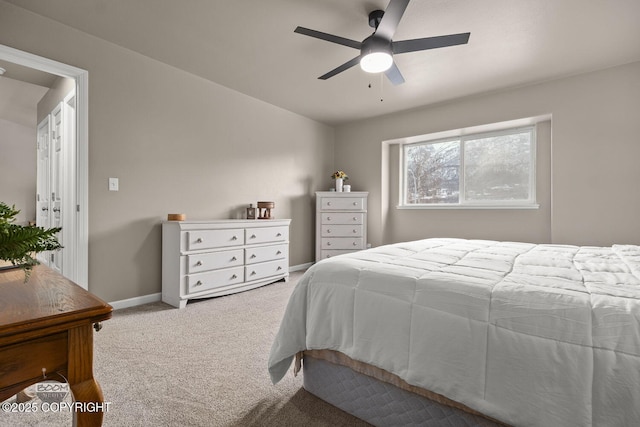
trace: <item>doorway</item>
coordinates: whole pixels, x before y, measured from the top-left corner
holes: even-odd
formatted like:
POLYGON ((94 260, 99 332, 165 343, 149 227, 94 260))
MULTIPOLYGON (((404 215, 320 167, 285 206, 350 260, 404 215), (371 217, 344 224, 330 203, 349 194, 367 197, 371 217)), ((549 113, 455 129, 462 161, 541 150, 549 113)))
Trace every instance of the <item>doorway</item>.
POLYGON ((75 80, 75 124, 76 154, 75 159, 68 172, 76 178, 74 187, 76 206, 69 214, 70 221, 68 226, 72 228, 69 242, 75 246, 75 255, 69 264, 68 271, 65 271, 65 276, 84 288, 88 290, 88 71, 22 51, 0 44, 0 59, 9 62, 75 80))

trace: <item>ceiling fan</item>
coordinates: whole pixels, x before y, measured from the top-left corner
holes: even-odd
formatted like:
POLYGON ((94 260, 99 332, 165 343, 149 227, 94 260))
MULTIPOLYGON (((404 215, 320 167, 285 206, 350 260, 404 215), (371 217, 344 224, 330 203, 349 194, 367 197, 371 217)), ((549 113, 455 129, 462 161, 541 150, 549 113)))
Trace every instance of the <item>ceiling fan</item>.
POLYGON ((294 32, 360 50, 360 55, 319 77, 319 79, 325 80, 338 74, 360 63, 361 68, 366 72, 375 73, 384 72, 393 85, 398 85, 404 83, 404 78, 393 60, 393 55, 424 50, 464 44, 468 42, 470 33, 464 33, 398 41, 393 41, 392 38, 410 0, 391 0, 386 10, 375 10, 369 14, 369 25, 376 30, 361 42, 322 32, 298 26, 294 32))

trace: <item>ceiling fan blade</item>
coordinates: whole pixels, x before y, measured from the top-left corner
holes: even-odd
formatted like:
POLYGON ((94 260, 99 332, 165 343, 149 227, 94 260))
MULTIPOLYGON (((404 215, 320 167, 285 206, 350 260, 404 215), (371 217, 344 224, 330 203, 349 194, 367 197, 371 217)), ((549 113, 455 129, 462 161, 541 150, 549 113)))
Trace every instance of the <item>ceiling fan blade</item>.
POLYGON ((345 63, 325 74, 317 78, 320 79, 325 80, 354 66, 359 63, 360 59, 360 55, 345 63))
POLYGON ((357 41, 337 36, 306 28, 298 26, 293 32, 327 41, 360 50, 362 43, 357 41))
POLYGON ((396 31, 398 25, 402 17, 409 2, 409 0, 391 0, 385 11, 383 16, 375 32, 376 35, 381 36, 387 40, 391 40, 396 31))
POLYGON ((456 34, 441 36, 430 37, 426 38, 397 41, 392 42, 392 50, 394 54, 404 53, 451 46, 465 44, 469 41, 470 33, 459 33, 461 34, 456 34))
POLYGON ((404 83, 405 81, 400 71, 394 62, 390 68, 385 72, 385 74, 390 81, 394 86, 404 83))

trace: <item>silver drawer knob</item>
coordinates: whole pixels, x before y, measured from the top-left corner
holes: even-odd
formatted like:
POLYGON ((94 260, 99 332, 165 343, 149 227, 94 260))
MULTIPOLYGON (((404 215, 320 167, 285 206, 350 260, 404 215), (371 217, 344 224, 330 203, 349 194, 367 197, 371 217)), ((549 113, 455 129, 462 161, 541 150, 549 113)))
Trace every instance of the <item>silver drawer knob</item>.
POLYGON ((199 279, 195 284, 195 286, 201 286, 203 284, 199 279))
POLYGON ((331 219, 330 215, 329 217, 328 215, 327 220, 330 221, 331 219))
POLYGON ((234 273, 231 277, 231 279, 236 279, 237 277, 236 273, 235 275, 234 273))
POLYGON ((355 217, 353 217, 353 220, 355 221, 358 219, 355 217))
POLYGON ((235 236, 232 236, 231 240, 235 240, 233 241, 237 240, 237 236, 233 235, 235 236))
POLYGON ((358 205, 357 202, 353 202, 353 205, 356 206, 358 205))
POLYGON ((331 242, 327 242, 327 246, 331 246, 331 242))
POLYGON ((327 229, 327 232, 328 234, 332 232, 331 231, 330 229, 327 229))
POLYGON ((252 254, 250 258, 252 259, 257 257, 256 256, 255 254, 254 254, 252 254))
POLYGON ((202 243, 203 241, 203 239, 202 238, 198 238, 196 241, 196 243, 202 243))
POLYGON ((278 265, 277 270, 281 270, 282 268, 283 267, 279 266, 278 265))
POLYGON ((231 259, 231 261, 236 261, 237 259, 234 255, 231 259))
POLYGON ((256 274, 255 270, 254 272, 253 270, 250 275, 252 276, 256 274))
POLYGON ((327 202, 327 205, 330 206, 331 206, 331 202, 327 202))
POLYGON ((276 253, 276 255, 280 255, 282 253, 279 249, 276 253))
POLYGON ((256 238, 256 235, 254 234, 249 237, 252 239, 256 238))
POLYGON ((277 233, 276 237, 280 237, 283 235, 281 233, 277 233))
POLYGON ((357 246, 357 242, 353 242, 353 246, 357 246))
POLYGON ((195 265, 198 266, 202 266, 202 262, 201 261, 197 261, 195 265))

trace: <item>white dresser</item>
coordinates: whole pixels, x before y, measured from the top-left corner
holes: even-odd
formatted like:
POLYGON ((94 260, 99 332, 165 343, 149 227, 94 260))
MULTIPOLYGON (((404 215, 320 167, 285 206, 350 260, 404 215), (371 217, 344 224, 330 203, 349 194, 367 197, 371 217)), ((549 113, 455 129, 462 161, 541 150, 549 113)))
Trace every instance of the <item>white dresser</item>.
POLYGON ((367 204, 368 192, 316 192, 316 261, 333 256, 365 249, 367 244, 367 204))
POLYGON ((258 287, 283 279, 288 280, 289 274, 289 231, 290 219, 270 220, 225 220, 203 221, 165 221, 162 225, 162 301, 178 308, 184 308, 189 299, 203 298, 230 294, 258 287))

